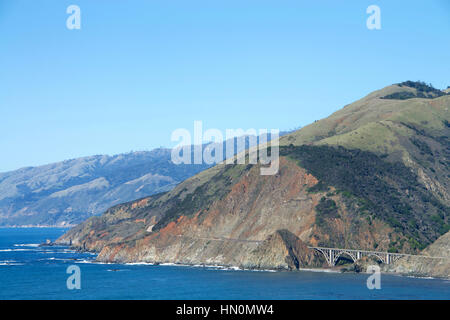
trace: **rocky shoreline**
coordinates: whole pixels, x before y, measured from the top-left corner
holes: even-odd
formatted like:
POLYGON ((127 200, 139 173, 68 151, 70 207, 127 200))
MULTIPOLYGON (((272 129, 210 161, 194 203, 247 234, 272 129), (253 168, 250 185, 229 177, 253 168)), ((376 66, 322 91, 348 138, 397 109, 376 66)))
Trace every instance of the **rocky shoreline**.
MULTIPOLYGON (((382 274, 427 279, 437 279, 450 280, 450 275, 432 275, 428 273, 413 271, 401 267, 403 262, 397 263, 390 265, 380 264, 374 259, 358 261, 354 263, 331 267, 300 267, 296 269, 284 268, 268 268, 248 267, 226 264, 187 263, 180 262, 158 261, 130 261, 126 262, 108 261, 100 260, 96 259, 94 263, 128 265, 143 265, 166 266, 188 267, 209 268, 214 269, 212 268, 234 271, 274 272, 300 272, 304 271, 309 272, 332 273, 363 273, 370 274, 367 270, 367 265, 378 265, 382 274)), ((47 243, 41 244, 46 246, 59 245, 66 245, 75 250, 81 253, 94 253, 98 255, 101 252, 97 250, 83 250, 82 248, 75 246, 69 246, 69 243, 54 242, 50 244, 47 243)))

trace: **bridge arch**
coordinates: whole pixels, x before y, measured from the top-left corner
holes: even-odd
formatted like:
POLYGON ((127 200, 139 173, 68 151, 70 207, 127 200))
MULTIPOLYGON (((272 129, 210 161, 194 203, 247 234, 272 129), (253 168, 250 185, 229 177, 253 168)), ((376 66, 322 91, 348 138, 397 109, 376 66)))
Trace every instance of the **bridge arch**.
POLYGON ((325 258, 327 262, 330 266, 333 265, 331 259, 330 253, 330 249, 324 249, 316 247, 316 248, 313 249, 321 253, 322 253, 325 258))
POLYGON ((385 258, 376 253, 371 252, 367 254, 367 258, 368 257, 372 256, 378 258, 382 263, 386 263, 386 262, 385 258))
POLYGON ((357 260, 356 256, 351 252, 343 250, 337 252, 334 257, 333 265, 336 265, 337 261, 342 257, 348 257, 354 262, 358 261, 357 260))

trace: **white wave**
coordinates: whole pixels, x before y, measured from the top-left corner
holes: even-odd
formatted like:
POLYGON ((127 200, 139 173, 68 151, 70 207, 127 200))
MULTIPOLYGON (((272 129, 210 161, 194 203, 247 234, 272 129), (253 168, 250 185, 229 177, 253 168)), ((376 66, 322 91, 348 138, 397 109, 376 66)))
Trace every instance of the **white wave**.
POLYGON ((331 269, 317 268, 299 268, 300 271, 318 272, 331 273, 342 273, 338 270, 331 269))
POLYGON ((162 263, 158 265, 163 266, 170 266, 185 267, 191 267, 192 265, 183 264, 169 263, 162 263))
POLYGON ((81 260, 75 260, 74 263, 85 264, 113 264, 111 263, 104 262, 100 262, 93 260, 88 260, 85 259, 81 260))
POLYGON ((15 266, 24 265, 23 263, 19 263, 13 262, 12 263, 8 262, 0 262, 0 266, 15 266))
POLYGON ((143 262, 137 262, 133 263, 125 263, 125 265, 154 265, 153 263, 143 262))
POLYGON ((35 251, 37 250, 29 249, 0 249, 0 252, 12 252, 27 251, 35 251))
POLYGON ((410 278, 419 279, 423 279, 427 280, 434 279, 440 279, 438 278, 437 278, 429 276, 417 276, 407 275, 406 277, 410 278))
POLYGON ((277 272, 276 270, 264 269, 255 269, 243 268, 236 266, 228 266, 212 265, 208 265, 204 267, 215 270, 232 271, 242 271, 261 272, 277 272))
POLYGON ((41 245, 39 244, 14 244, 15 247, 38 247, 41 245))
POLYGON ((40 260, 45 260, 60 261, 76 261, 72 259, 63 258, 59 258, 51 257, 50 258, 42 259, 40 260))
POLYGON ((81 263, 79 264, 83 263, 88 264, 93 263, 96 261, 86 260, 82 259, 84 260, 75 260, 74 263, 81 263))
POLYGON ((277 272, 276 270, 272 270, 268 269, 269 270, 263 269, 251 269, 241 268, 237 266, 228 266, 199 264, 193 265, 182 264, 172 263, 162 263, 159 265, 164 266, 168 266, 187 267, 202 268, 206 268, 210 270, 225 271, 241 271, 262 272, 277 272))

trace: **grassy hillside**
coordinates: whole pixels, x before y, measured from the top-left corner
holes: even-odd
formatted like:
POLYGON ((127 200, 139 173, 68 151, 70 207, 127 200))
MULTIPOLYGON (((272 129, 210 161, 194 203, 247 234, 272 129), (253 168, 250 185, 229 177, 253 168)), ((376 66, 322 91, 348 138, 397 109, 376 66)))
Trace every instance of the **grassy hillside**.
MULTIPOLYGON (((289 243, 307 243, 317 245, 417 253, 449 230, 450 218, 449 200, 450 118, 450 96, 431 92, 433 98, 389 99, 385 97, 406 90, 416 94, 425 88, 418 84, 399 84, 379 90, 321 120, 280 138, 280 171, 274 176, 259 176, 259 165, 219 165, 204 171, 188 179, 169 192, 112 208, 102 217, 94 218, 72 230, 60 239, 61 242, 73 241, 75 245, 102 252, 98 258, 107 261, 156 261, 198 263, 234 263, 245 266, 257 265, 259 251, 273 256, 263 264, 281 265, 276 261, 287 248, 279 241, 266 242, 286 230, 294 237, 289 243), (260 246, 247 239, 265 241, 260 246)), ((288 261, 295 258, 290 250, 288 261)))

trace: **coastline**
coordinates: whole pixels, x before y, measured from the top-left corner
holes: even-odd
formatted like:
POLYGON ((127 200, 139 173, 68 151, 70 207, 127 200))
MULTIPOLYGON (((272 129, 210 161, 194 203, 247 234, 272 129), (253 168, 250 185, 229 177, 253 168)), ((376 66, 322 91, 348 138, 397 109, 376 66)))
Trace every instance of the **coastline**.
MULTIPOLYGON (((97 260, 98 252, 88 250, 84 250, 78 247, 71 246, 67 244, 52 242, 51 245, 55 245, 59 247, 65 247, 81 254, 88 254, 92 255, 90 259, 82 258, 74 260, 74 263, 89 264, 99 264, 123 266, 131 265, 154 266, 166 266, 196 268, 202 268, 211 270, 236 271, 269 272, 304 272, 327 273, 371 274, 363 271, 359 272, 352 271, 348 268, 337 267, 331 268, 326 268, 320 267, 316 268, 312 267, 305 267, 293 270, 285 269, 258 268, 244 267, 232 265, 207 264, 197 263, 185 263, 163 262, 146 262, 142 261, 122 262, 115 262, 101 261, 97 260)), ((421 279, 435 279, 439 280, 450 281, 450 277, 439 277, 421 274, 394 272, 382 269, 381 274, 390 275, 401 277, 421 279)), ((14 247, 29 246, 35 247, 40 246, 47 246, 50 244, 44 243, 20 243, 18 244, 14 244, 14 247)))
MULTIPOLYGON (((342 267, 328 268, 318 267, 320 268, 308 267, 300 268, 296 270, 269 268, 260 268, 244 267, 232 265, 205 264, 201 263, 191 263, 157 262, 132 261, 128 262, 109 262, 96 260, 99 253, 100 252, 88 250, 75 246, 71 246, 67 243, 57 242, 54 240, 51 245, 64 246, 80 253, 88 253, 94 255, 90 261, 84 260, 86 261, 81 260, 77 263, 92 263, 105 264, 128 265, 153 265, 170 266, 189 267, 204 268, 225 270, 234 271, 274 272, 279 272, 283 271, 288 272, 304 271, 308 272, 333 273, 366 273, 365 271, 357 272, 347 269, 342 271, 342 267)), ((423 279, 433 279, 450 280, 450 277, 431 276, 427 274, 397 272, 388 270, 382 268, 382 274, 423 279)), ((41 229, 49 228, 64 229, 69 228, 60 226, 56 227, 42 226, 17 226, 15 227, 0 227, 0 229, 15 228, 20 229, 43 228, 41 229)), ((43 246, 47 246, 50 244, 42 243, 43 246)))
MULTIPOLYGON (((167 262, 156 263, 148 262, 107 262, 94 260, 90 261, 82 260, 77 262, 80 263, 104 264, 113 265, 123 265, 121 266, 132 265, 138 266, 140 265, 145 266, 184 267, 203 268, 220 270, 231 271, 240 271, 263 272, 300 272, 304 271, 309 272, 334 273, 344 273, 339 270, 335 269, 321 268, 301 268, 297 270, 279 269, 269 269, 249 268, 245 268, 237 266, 226 265, 196 264, 179 263, 167 262)), ((78 251, 84 253, 93 253, 88 251, 78 251)), ((345 272, 348 273, 357 273, 355 272, 345 272)))
MULTIPOLYGON (((118 265, 125 266, 129 265, 140 266, 152 266, 175 267, 207 268, 212 270, 235 271, 267 272, 308 272, 323 273, 346 274, 365 274, 370 275, 371 273, 364 272, 346 271, 344 272, 337 268, 300 268, 297 270, 277 269, 244 268, 236 266, 217 265, 199 264, 173 263, 171 262, 156 263, 146 262, 128 262, 124 263, 114 262, 105 262, 94 260, 87 262, 86 260, 78 263, 106 264, 111 265, 118 265)), ((401 274, 403 273, 381 271, 381 274, 409 278, 431 280, 439 280, 450 281, 450 278, 440 277, 433 277, 425 275, 401 274)), ((86 251, 83 253, 91 253, 93 252, 86 251)))
MULTIPOLYGON (((298 270, 278 269, 272 269, 246 268, 237 266, 227 265, 193 264, 166 262, 155 262, 157 263, 139 261, 133 262, 112 262, 98 261, 95 256, 95 260, 82 262, 79 263, 107 264, 114 265, 124 265, 160 266, 188 267, 203 268, 232 271, 241 271, 264 272, 314 272, 318 273, 355 274, 371 274, 366 272, 358 272, 346 270, 345 271, 340 268, 299 268, 298 270)), ((428 275, 403 273, 386 271, 381 271, 381 274, 420 279, 433 279, 450 281, 450 278, 442 277, 433 277, 428 275)), ((82 253, 98 254, 99 253, 86 250, 81 250, 67 246, 82 253)))
MULTIPOLYGON (((164 266, 189 267, 204 268, 224 270, 233 271, 241 271, 264 272, 308 272, 325 273, 348 274, 366 274, 368 275, 372 273, 350 271, 346 270, 344 271, 340 268, 299 268, 298 270, 278 269, 270 269, 248 268, 241 267, 237 266, 225 265, 192 264, 181 263, 165 262, 158 263, 142 262, 129 262, 125 263, 111 262, 103 262, 95 260, 93 263, 111 264, 124 265, 141 265, 164 266)), ((381 275, 393 275, 401 277, 406 277, 420 279, 432 279, 445 280, 450 281, 450 278, 442 277, 433 277, 428 275, 400 273, 398 272, 381 271, 381 275)))

